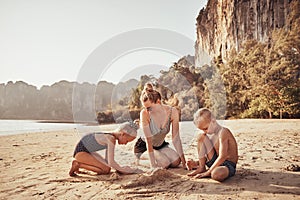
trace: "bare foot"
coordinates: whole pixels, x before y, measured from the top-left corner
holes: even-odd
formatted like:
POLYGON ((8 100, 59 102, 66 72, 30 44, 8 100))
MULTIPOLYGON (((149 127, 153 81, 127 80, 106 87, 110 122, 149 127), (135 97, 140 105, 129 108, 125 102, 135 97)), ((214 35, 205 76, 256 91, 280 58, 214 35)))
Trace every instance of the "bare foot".
POLYGON ((189 171, 190 170, 197 169, 199 165, 199 162, 195 161, 192 159, 190 160, 188 160, 186 165, 189 171))
POLYGON ((78 172, 79 168, 79 163, 75 160, 73 160, 72 163, 71 170, 70 168, 69 175, 72 176, 76 176, 75 172, 78 172))

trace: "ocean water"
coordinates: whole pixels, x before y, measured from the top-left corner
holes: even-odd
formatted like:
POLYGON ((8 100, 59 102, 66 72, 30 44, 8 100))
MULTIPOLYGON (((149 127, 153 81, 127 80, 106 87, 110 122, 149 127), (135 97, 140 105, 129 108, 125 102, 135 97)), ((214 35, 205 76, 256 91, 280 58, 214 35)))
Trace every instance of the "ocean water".
MULTIPOLYGON (((75 128, 79 131, 86 132, 87 130, 94 131, 111 131, 115 130, 118 126, 118 124, 112 124, 93 126, 88 126, 84 124, 62 123, 44 123, 46 122, 41 123, 37 121, 31 120, 0 120, 0 135, 7 135, 27 133, 37 132, 50 131, 62 130, 73 129, 75 128)), ((180 133, 181 137, 185 138, 185 140, 190 140, 196 135, 198 131, 195 127, 192 122, 186 121, 188 122, 180 122, 180 133)), ((138 136, 142 135, 141 129, 138 130, 138 136)), ((169 134, 171 138, 171 134, 169 134)))
POLYGON ((0 120, 0 136, 3 135, 8 135, 17 134, 28 133, 37 132, 50 131, 63 130, 76 128, 84 125, 79 124, 67 123, 41 123, 37 121, 29 120, 0 120))

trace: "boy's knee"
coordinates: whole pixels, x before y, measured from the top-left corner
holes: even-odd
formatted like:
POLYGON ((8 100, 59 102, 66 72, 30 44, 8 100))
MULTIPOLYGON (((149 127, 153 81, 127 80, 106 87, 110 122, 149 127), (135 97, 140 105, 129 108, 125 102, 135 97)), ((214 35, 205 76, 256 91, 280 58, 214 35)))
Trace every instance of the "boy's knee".
POLYGON ((212 179, 220 182, 224 181, 226 179, 227 175, 228 174, 224 173, 224 171, 219 169, 216 169, 212 171, 211 176, 212 179))

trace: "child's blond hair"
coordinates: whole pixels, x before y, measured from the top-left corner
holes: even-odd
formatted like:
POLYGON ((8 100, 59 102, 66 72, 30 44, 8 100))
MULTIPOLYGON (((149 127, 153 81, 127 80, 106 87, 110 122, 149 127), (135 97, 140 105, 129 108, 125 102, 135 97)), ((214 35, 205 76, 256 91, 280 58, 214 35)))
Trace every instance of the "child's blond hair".
POLYGON ((136 137, 137 135, 137 131, 139 128, 138 122, 136 121, 132 121, 128 122, 125 122, 120 125, 117 130, 117 132, 124 132, 129 135, 133 137, 136 137))
POLYGON ((194 119, 193 121, 196 126, 197 126, 197 125, 200 121, 201 119, 210 120, 213 118, 214 118, 214 117, 210 110, 206 108, 202 108, 198 109, 194 115, 194 119))

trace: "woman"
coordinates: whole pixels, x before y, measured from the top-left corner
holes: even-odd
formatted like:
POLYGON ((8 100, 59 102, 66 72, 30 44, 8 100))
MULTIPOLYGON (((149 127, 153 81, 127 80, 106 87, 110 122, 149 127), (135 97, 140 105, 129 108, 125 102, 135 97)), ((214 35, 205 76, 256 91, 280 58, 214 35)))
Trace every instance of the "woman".
POLYGON ((126 166, 122 168, 114 159, 114 153, 116 141, 118 141, 118 144, 126 144, 132 141, 136 138, 138 126, 135 122, 126 122, 121 124, 119 128, 115 131, 111 133, 105 133, 101 132, 95 133, 91 133, 84 136, 78 143, 76 147, 73 155, 74 159, 69 173, 70 176, 75 176, 75 173, 79 171, 79 168, 83 168, 97 173, 98 174, 109 174, 112 167, 119 172, 125 174, 139 173, 143 171, 126 166), (104 158, 99 154, 95 151, 106 150, 106 157, 104 158))
POLYGON ((166 105, 160 103, 160 95, 156 94, 159 93, 150 87, 143 90, 140 99, 142 104, 144 108, 140 114, 140 124, 143 130, 145 136, 144 140, 140 138, 136 143, 134 151, 138 158, 140 157, 143 152, 148 151, 150 162, 152 168, 163 167, 161 168, 177 167, 181 163, 184 168, 186 168, 186 163, 182 148, 181 140, 179 134, 179 115, 177 109, 170 106, 166 105), (169 147, 167 142, 165 140, 166 135, 170 132, 170 128, 172 125, 172 141, 176 151, 169 147))

